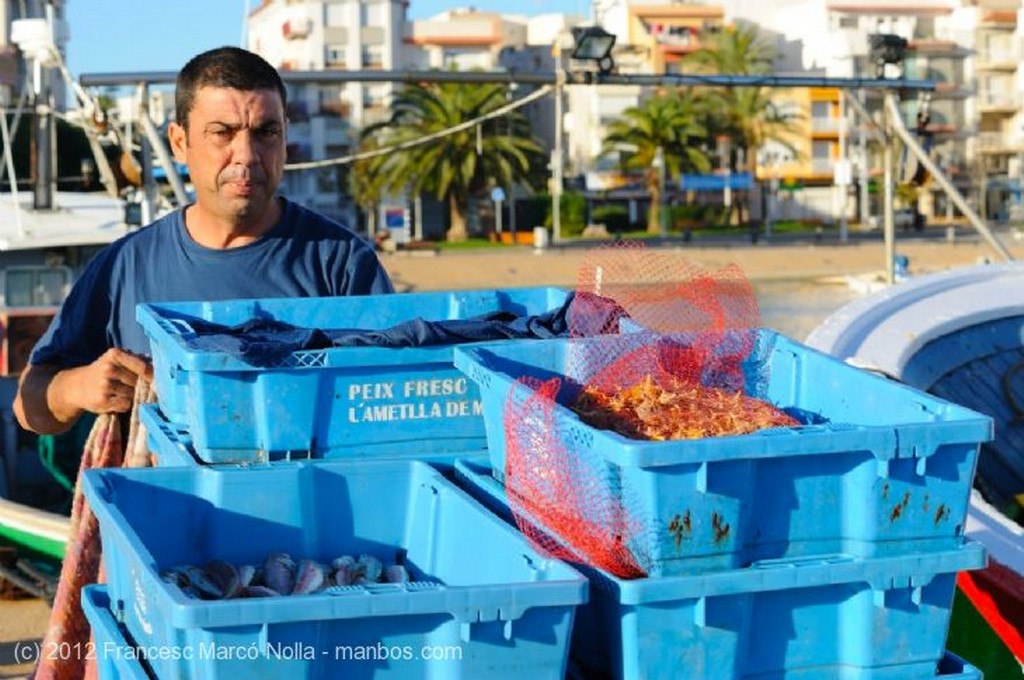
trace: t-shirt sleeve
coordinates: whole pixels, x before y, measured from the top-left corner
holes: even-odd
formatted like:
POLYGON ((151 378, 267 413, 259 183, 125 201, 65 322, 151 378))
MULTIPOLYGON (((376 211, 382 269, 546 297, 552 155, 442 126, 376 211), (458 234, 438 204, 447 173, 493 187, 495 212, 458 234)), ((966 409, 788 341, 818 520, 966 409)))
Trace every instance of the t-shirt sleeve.
POLYGON ((352 243, 352 250, 346 268, 342 295, 368 295, 393 293, 394 289, 390 278, 374 252, 367 245, 355 238, 352 243))
POLYGON ((75 284, 48 328, 33 350, 30 361, 34 365, 49 364, 67 368, 89 364, 103 354, 110 346, 108 331, 112 312, 110 289, 111 270, 113 262, 113 248, 108 247, 95 256, 75 284))

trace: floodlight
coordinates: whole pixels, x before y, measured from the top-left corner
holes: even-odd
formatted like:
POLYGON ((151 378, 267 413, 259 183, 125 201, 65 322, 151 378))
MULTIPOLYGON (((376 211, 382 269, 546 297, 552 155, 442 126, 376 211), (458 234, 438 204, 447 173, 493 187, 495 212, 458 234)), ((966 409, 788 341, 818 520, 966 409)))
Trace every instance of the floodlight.
POLYGON ((617 37, 598 26, 590 27, 576 27, 571 30, 575 44, 571 57, 576 60, 591 61, 596 63, 601 73, 610 73, 614 67, 614 62, 611 56, 611 52, 617 37))

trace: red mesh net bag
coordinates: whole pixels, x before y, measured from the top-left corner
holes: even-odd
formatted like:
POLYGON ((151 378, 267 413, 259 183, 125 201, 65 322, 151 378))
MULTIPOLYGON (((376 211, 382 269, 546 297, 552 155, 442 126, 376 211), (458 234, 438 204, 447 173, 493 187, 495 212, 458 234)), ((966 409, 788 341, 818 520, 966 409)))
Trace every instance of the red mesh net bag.
POLYGON ((631 439, 670 440, 745 434, 768 427, 793 426, 799 422, 756 395, 767 381, 765 363, 753 356, 758 344, 759 313, 753 286, 735 265, 711 273, 687 261, 679 252, 651 250, 630 243, 591 250, 583 264, 569 320, 571 338, 564 359, 564 376, 545 380, 521 378, 506 400, 506 485, 510 506, 520 529, 537 546, 558 557, 595 566, 621 578, 639 578, 656 571, 652 548, 662 530, 658 518, 645 517, 620 481, 618 470, 594 450, 586 427, 611 430, 631 439), (607 314, 609 306, 621 309, 627 318, 607 314), (565 408, 575 412, 580 421, 567 416, 565 408))

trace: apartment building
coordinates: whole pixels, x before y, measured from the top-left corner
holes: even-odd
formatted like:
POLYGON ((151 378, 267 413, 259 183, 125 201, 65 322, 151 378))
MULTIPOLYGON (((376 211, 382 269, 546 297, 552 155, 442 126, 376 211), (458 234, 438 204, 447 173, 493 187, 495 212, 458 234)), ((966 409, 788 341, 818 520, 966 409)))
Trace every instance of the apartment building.
MULTIPOLYGON (((739 0, 724 0, 729 18, 757 23, 775 42, 783 69, 798 74, 837 77, 876 77, 878 73, 870 54, 869 35, 878 33, 899 35, 909 40, 902 73, 908 78, 936 80, 937 87, 930 100, 928 124, 919 139, 931 147, 935 158, 966 194, 976 190, 970 166, 973 139, 978 129, 972 101, 975 96, 971 61, 975 39, 970 1, 952 0, 779 0, 770 4, 739 0)), ((839 93, 822 102, 823 93, 808 94, 802 114, 810 123, 806 130, 811 153, 806 164, 793 170, 792 183, 820 189, 804 193, 804 201, 832 220, 844 215, 864 218, 879 211, 881 194, 871 176, 882 164, 868 148, 865 124, 845 108, 848 121, 844 138, 823 129, 838 127, 839 93), (833 199, 834 172, 838 160, 851 161, 854 196, 833 199), (831 214, 819 206, 833 204, 831 214)), ((931 184, 920 195, 920 209, 928 215, 944 215, 952 210, 942 193, 931 184)), ((905 126, 916 131, 922 101, 914 95, 901 102, 905 126)), ((875 91, 845 93, 862 99, 870 110, 879 110, 882 98, 875 91)), ((897 169, 901 179, 909 179, 917 164, 910 158, 900 157, 897 169)), ((884 77, 897 77, 901 72, 890 66, 884 77)))
MULTIPOLYGON (((260 54, 281 70, 393 70, 403 66, 403 47, 401 39, 404 29, 406 4, 398 0, 264 0, 250 13, 247 26, 248 48, 260 54)), ((354 148, 359 130, 387 115, 389 101, 394 85, 390 83, 353 82, 333 85, 315 84, 289 87, 289 137, 288 160, 292 162, 343 156, 354 148)), ((356 211, 347 195, 347 166, 335 166, 315 170, 286 172, 282 188, 289 196, 336 218, 352 222, 356 211)))
MULTIPOLYGON (((700 48, 709 34, 719 31, 724 25, 725 12, 719 3, 631 3, 626 0, 606 0, 595 5, 597 22, 607 31, 616 35, 616 44, 613 55, 619 74, 660 74, 682 72, 685 57, 700 48)), ((608 125, 620 117, 625 109, 639 105, 654 90, 633 85, 595 86, 590 84, 567 87, 567 117, 570 123, 566 128, 568 174, 604 178, 603 172, 613 170, 612 159, 601 159, 600 153, 608 125)), ((567 53, 572 49, 571 41, 562 50, 567 53)))
POLYGON ((978 133, 973 150, 980 182, 984 182, 985 201, 980 206, 986 217, 999 220, 1024 218, 1021 201, 1024 149, 1024 70, 1019 67, 1023 55, 1020 24, 1021 16, 1021 0, 979 0, 974 10, 974 46, 973 69, 977 86, 975 109, 978 133))
POLYGON ((521 49, 526 46, 528 29, 526 18, 501 15, 494 13, 477 11, 471 8, 460 8, 444 12, 426 20, 414 21, 408 24, 404 40, 407 50, 407 65, 414 69, 496 70, 499 66, 499 56, 504 48, 521 49))
POLYGON ((677 73, 682 71, 682 60, 688 55, 700 48, 706 35, 721 30, 724 23, 724 9, 720 5, 674 4, 630 4, 627 9, 627 44, 643 50, 651 73, 677 73))

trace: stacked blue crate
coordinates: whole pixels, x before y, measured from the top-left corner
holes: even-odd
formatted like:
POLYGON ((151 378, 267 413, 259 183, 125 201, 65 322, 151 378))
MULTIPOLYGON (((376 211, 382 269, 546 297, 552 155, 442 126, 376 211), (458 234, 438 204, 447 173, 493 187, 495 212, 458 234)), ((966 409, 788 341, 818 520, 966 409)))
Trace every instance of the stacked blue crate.
MULTIPOLYGON (((592 583, 591 601, 581 613, 574 635, 573 654, 588 671, 618 678, 767 678, 870 678, 934 677, 940 667, 957 571, 984 566, 984 550, 961 537, 980 442, 991 438, 991 419, 899 384, 858 370, 764 329, 754 355, 766 363, 750 393, 789 411, 818 414, 817 423, 738 436, 671 442, 636 441, 586 425, 564 403, 553 407, 554 422, 571 438, 577 464, 593 465, 612 493, 627 495, 651 542, 642 548, 653 564, 650 578, 629 581, 583 566, 592 583), (672 518, 686 512, 690 520, 685 537, 671 530, 672 518), (726 536, 713 530, 711 516, 731 528, 726 536)), ((603 343, 629 351, 621 337, 550 341, 533 347, 518 342, 456 349, 455 363, 481 386, 491 467, 457 463, 458 479, 500 513, 509 513, 503 498, 506 434, 505 405, 513 390, 528 391, 518 378, 573 377, 572 343, 603 343)), ((660 341, 640 333, 634 339, 639 344, 660 341)))
MULTIPOLYGON (((197 455, 187 427, 174 424, 167 420, 157 404, 146 404, 139 407, 139 420, 146 430, 149 453, 155 458, 154 467, 199 467, 208 466, 223 469, 261 467, 289 463, 308 459, 304 457, 293 459, 289 455, 272 461, 209 464, 197 455)), ((453 471, 453 455, 458 455, 460 459, 479 461, 487 459, 487 448, 476 451, 468 450, 457 453, 422 453, 412 446, 403 454, 383 454, 364 451, 356 446, 345 455, 346 460, 367 460, 377 458, 418 460, 427 463, 448 474, 453 471)))
POLYGON ((117 622, 110 607, 110 602, 106 587, 98 584, 83 588, 81 602, 83 611, 91 627, 92 639, 89 653, 94 659, 99 680, 149 680, 149 675, 140 659, 140 654, 135 645, 129 642, 127 634, 117 622))
POLYGON ((344 347, 290 352, 269 366, 257 366, 226 350, 194 349, 196 320, 231 327, 257 319, 284 323, 305 329, 357 329, 376 332, 416 318, 432 321, 464 320, 501 311, 519 317, 536 316, 561 308, 569 293, 559 288, 541 287, 333 298, 280 299, 140 304, 136 315, 150 340, 159 407, 167 420, 188 430, 198 460, 207 463, 255 463, 284 458, 344 458, 356 451, 366 455, 451 454, 484 448, 486 442, 477 387, 452 366, 452 345, 394 348, 378 347, 344 347))
POLYGON ((159 679, 336 678, 547 678, 561 680, 565 675, 575 608, 587 599, 587 580, 575 570, 532 550, 520 535, 429 466, 416 461, 378 460, 361 462, 328 462, 259 467, 246 470, 190 467, 149 470, 92 470, 83 474, 83 490, 100 524, 111 609, 136 647, 153 653, 147 659, 159 679), (334 555, 369 553, 405 565, 412 582, 338 586, 311 594, 218 600, 195 599, 161 576, 169 569, 221 559, 236 564, 258 564, 272 550, 329 562, 334 555), (423 650, 448 650, 443 659, 423 650))

